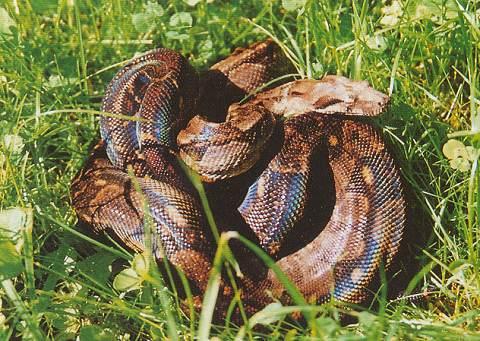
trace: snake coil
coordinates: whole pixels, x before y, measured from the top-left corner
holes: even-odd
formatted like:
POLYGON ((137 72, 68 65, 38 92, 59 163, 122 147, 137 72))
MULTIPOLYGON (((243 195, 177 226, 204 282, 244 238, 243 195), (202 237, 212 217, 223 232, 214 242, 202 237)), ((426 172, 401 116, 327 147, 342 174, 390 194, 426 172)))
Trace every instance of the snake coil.
MULTIPOLYGON (((239 214, 257 238, 261 247, 277 260, 277 264, 309 302, 322 303, 331 298, 354 303, 362 302, 368 295, 368 287, 382 263, 388 265, 398 250, 405 222, 405 204, 399 172, 380 135, 371 125, 359 118, 381 114, 389 100, 387 96, 373 89, 365 82, 354 81, 338 76, 328 76, 320 80, 298 80, 258 93, 245 103, 235 103, 282 72, 282 55, 279 47, 269 40, 234 52, 231 56, 216 64, 200 79, 184 57, 170 49, 157 49, 134 59, 117 74, 106 89, 102 110, 110 113, 132 116, 131 121, 114 115, 101 117, 101 138, 83 168, 73 180, 71 188, 73 206, 80 220, 92 227, 96 233, 108 233, 138 253, 145 249, 144 200, 148 202, 148 215, 153 219, 152 250, 158 261, 165 257, 184 272, 201 297, 206 288, 215 248, 197 193, 179 166, 177 155, 207 183, 218 183, 247 172, 258 163, 268 148, 277 126, 281 126, 283 143, 266 167, 250 187, 238 209, 239 214), (311 187, 316 174, 312 171, 312 159, 320 152, 324 152, 332 173, 335 196, 332 211, 322 230, 300 249, 283 256, 281 251, 290 236, 294 235, 302 223, 312 192, 324 189, 311 187), (220 122, 221 112, 228 111, 227 120, 220 122)), ((267 269, 263 274, 245 276, 239 283, 248 314, 253 313, 275 299, 290 304, 290 298, 273 271, 267 269)), ((225 279, 219 301, 231 299, 231 289, 225 279)))

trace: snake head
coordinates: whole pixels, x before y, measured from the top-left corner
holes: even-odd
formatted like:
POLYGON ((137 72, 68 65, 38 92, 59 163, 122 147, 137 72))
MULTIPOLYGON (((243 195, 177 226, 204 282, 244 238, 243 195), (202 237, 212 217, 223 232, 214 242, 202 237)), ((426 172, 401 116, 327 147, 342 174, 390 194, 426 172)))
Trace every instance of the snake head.
POLYGON ((386 107, 389 101, 388 96, 374 89, 365 81, 356 81, 340 76, 327 76, 320 80, 296 80, 260 94, 253 101, 260 102, 271 111, 277 115, 286 117, 298 115, 309 112, 316 112, 322 114, 336 113, 348 115, 375 116, 381 113, 386 107))

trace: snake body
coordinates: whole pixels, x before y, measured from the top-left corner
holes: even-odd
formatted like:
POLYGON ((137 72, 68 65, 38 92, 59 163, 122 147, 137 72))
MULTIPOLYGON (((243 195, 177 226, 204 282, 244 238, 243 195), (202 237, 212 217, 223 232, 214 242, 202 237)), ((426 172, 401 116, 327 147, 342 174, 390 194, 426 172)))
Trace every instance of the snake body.
MULTIPOLYGON (((398 250, 405 222, 405 204, 399 172, 379 133, 359 116, 377 116, 388 104, 388 97, 361 82, 337 76, 328 76, 321 80, 297 80, 257 94, 245 103, 234 103, 278 74, 281 52, 273 42, 267 41, 234 52, 231 56, 215 65, 199 80, 182 55, 167 49, 158 49, 134 59, 117 74, 107 89, 103 103, 103 110, 111 113, 132 116, 136 121, 110 115, 101 119, 101 140, 94 149, 86 164, 72 182, 72 202, 79 218, 98 233, 108 232, 136 251, 143 251, 147 242, 145 221, 148 215, 153 221, 151 245, 157 260, 165 257, 184 272, 201 296, 206 287, 215 249, 197 194, 177 163, 177 154, 207 182, 220 182, 246 172, 257 163, 268 147, 275 125, 282 125, 283 145, 248 190, 238 211, 264 250, 276 259, 280 268, 310 302, 322 303, 331 298, 354 303, 362 302, 368 295, 368 287, 382 263, 388 265, 398 250), (330 218, 321 231, 300 249, 285 255, 280 252, 290 237, 298 231, 312 192, 323 188, 310 188, 316 175, 312 171, 312 158, 320 151, 325 152, 333 175, 335 201, 330 218), (220 122, 221 112, 229 108, 225 121, 220 122), (210 122, 204 115, 213 111, 210 122)), ((262 274, 246 276, 239 282, 248 313, 253 313, 276 298, 288 304, 291 299, 271 269, 262 274)), ((223 280, 220 297, 231 299, 231 287, 223 280)))

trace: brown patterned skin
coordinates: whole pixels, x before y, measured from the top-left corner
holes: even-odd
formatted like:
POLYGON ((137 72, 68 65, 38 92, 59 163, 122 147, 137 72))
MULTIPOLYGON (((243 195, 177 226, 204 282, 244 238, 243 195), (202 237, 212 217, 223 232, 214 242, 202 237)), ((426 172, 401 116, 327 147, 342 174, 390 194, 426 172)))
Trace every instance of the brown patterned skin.
MULTIPOLYGON (((167 49, 156 50, 134 60, 119 72, 108 87, 103 104, 104 111, 138 117, 141 121, 128 121, 118 118, 101 118, 102 138, 84 167, 72 182, 72 202, 80 220, 87 223, 96 231, 111 234, 137 252, 145 249, 145 211, 152 219, 151 249, 158 260, 164 257, 184 271, 201 295, 205 289, 215 248, 195 191, 178 166, 175 155, 179 155, 208 182, 230 178, 248 171, 257 161, 268 144, 275 124, 283 124, 283 145, 250 188, 238 210, 263 247, 310 302, 322 303, 333 297, 341 301, 357 303, 366 299, 368 287, 382 263, 387 266, 398 249, 405 222, 405 205, 399 173, 378 132, 357 116, 377 116, 388 104, 388 97, 368 86, 367 82, 356 82, 343 77, 328 76, 321 80, 299 80, 259 93, 246 103, 230 105, 225 122, 219 122, 230 104, 274 77, 282 64, 278 47, 269 40, 235 52, 229 57, 213 66, 210 72, 201 78, 198 94, 196 76, 183 57, 167 49), (312 171, 311 160, 320 150, 327 153, 335 188, 335 202, 331 216, 322 231, 303 247, 287 255, 279 253, 289 236, 297 232, 312 190, 322 192, 322 188, 309 189, 315 176, 312 171), (135 191, 135 183, 141 192, 135 191)), ((290 304, 288 295, 272 270, 264 274, 244 276, 239 283, 247 312, 252 314, 276 298, 290 304)), ((217 315, 223 315, 233 290, 223 280, 217 315)))
POLYGON ((190 280, 203 292, 206 286, 214 249, 211 243, 195 190, 178 165, 175 155, 176 147, 175 140, 179 130, 185 123, 194 106, 197 94, 195 73, 182 56, 168 49, 157 49, 133 60, 120 71, 110 83, 103 101, 102 111, 138 117, 141 121, 127 120, 116 117, 102 117, 100 124, 103 140, 98 144, 83 170, 77 175, 72 183, 72 202, 80 220, 86 222, 97 232, 104 231, 115 236, 137 252, 144 251, 146 239, 145 230, 149 226, 152 232, 151 242, 153 253, 158 260, 166 256, 170 262, 184 270, 190 280), (146 223, 144 208, 148 203, 151 224, 146 223), (141 194, 135 190, 135 182, 140 187, 141 194), (133 177, 128 176, 127 169, 132 169, 133 177))
POLYGON ((180 156, 187 165, 199 173, 204 182, 213 182, 241 174, 252 167, 259 159, 273 131, 275 123, 275 116, 261 105, 244 105, 230 112, 226 122, 222 123, 209 122, 200 116, 195 116, 189 123, 186 129, 180 132, 177 139, 180 150, 180 156))
MULTIPOLYGON (((301 143, 306 152, 314 144, 319 144, 328 149, 328 160, 333 173, 336 197, 335 204, 330 220, 317 237, 302 249, 281 259, 277 263, 309 302, 325 302, 332 297, 345 302, 360 303, 368 296, 367 288, 382 263, 387 267, 398 249, 405 221, 405 206, 398 172, 379 134, 368 124, 340 117, 325 117, 308 114, 291 119, 287 124, 292 125, 299 131, 306 132, 305 139, 301 143), (320 143, 310 136, 317 135, 321 129, 320 143)), ((250 287, 245 297, 255 297, 255 300, 270 300, 265 295, 266 289, 289 303, 289 299, 271 269, 265 280, 250 287)), ((276 245, 282 243, 282 233, 273 233, 267 229, 260 229, 261 223, 258 228, 262 245, 273 255, 277 251, 276 245)), ((278 221, 278 216, 282 216, 282 207, 279 215, 276 209, 265 209, 264 219, 278 221)), ((244 213, 248 220, 255 220, 255 210, 260 213, 257 206, 244 213)), ((281 169, 281 174, 286 178, 296 170, 291 168, 287 171, 281 169)), ((295 212, 294 219, 299 219, 300 212, 295 212)), ((307 162, 303 163, 299 168, 305 168, 307 162)), ((276 189, 275 196, 282 189, 276 189)))

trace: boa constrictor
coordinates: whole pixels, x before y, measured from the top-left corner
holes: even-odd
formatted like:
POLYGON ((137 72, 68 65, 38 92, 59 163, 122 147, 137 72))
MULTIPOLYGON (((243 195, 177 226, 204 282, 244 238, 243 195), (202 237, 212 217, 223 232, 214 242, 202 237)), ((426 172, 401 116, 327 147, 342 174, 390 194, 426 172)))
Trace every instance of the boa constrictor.
MULTIPOLYGON (((280 268, 310 302, 322 303, 331 298, 352 303, 362 302, 368 295, 368 288, 382 264, 387 266, 398 250, 405 222, 405 204, 399 172, 380 135, 363 117, 379 115, 390 99, 365 83, 338 76, 328 76, 320 80, 296 80, 256 94, 244 103, 238 101, 282 72, 283 56, 277 45, 268 40, 234 52, 231 56, 216 64, 200 79, 184 57, 172 50, 161 48, 135 58, 116 75, 107 88, 103 103, 103 111, 133 117, 129 120, 121 116, 110 115, 101 117, 101 139, 71 186, 72 202, 79 219, 98 233, 107 233, 139 253, 145 249, 145 229, 146 209, 153 223, 152 251, 158 261, 164 258, 183 271, 192 284, 199 299, 205 291, 216 248, 196 191, 180 167, 177 157, 200 174, 205 183, 222 183, 249 171, 262 158, 275 134, 281 136, 278 150, 265 162, 266 166, 250 186, 238 208, 242 222, 252 231, 260 246, 275 259, 280 268), (324 167, 331 170, 334 196, 331 213, 320 229, 311 232, 307 244, 290 252, 282 252, 289 240, 293 240, 304 222, 307 206, 316 206, 312 193, 325 191, 325 188, 310 188, 318 175, 312 168, 312 161, 318 153, 326 154, 324 167), (228 109, 227 119, 223 121, 220 116, 228 109)), ((248 274, 238 281, 247 312, 251 314, 276 298, 288 304, 291 299, 271 269, 255 272, 246 270, 248 274)), ((224 310, 233 293, 228 281, 223 279, 218 310, 224 310)))

